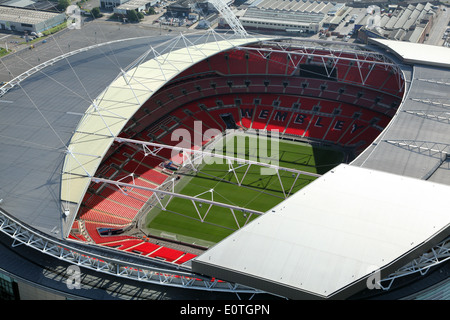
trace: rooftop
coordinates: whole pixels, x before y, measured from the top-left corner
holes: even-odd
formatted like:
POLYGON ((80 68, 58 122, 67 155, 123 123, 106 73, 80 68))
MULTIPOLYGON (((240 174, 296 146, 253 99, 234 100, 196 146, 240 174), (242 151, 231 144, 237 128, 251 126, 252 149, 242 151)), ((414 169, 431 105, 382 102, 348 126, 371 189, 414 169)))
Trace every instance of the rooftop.
POLYGON ((131 0, 127 2, 120 5, 115 8, 120 9, 126 9, 124 10, 136 9, 140 7, 144 6, 149 3, 150 0, 131 0))
POLYGON ((49 19, 53 18, 57 16, 64 15, 64 13, 56 13, 44 11, 33 10, 4 6, 0 6, 0 20, 4 21, 17 22, 22 23, 35 24, 47 21, 49 19))
POLYGON ((325 16, 325 13, 307 12, 293 12, 274 10, 263 9, 253 8, 249 8, 246 12, 241 18, 241 20, 253 20, 262 21, 266 22, 272 20, 290 22, 306 23, 305 22, 311 23, 318 22, 322 21, 325 16))

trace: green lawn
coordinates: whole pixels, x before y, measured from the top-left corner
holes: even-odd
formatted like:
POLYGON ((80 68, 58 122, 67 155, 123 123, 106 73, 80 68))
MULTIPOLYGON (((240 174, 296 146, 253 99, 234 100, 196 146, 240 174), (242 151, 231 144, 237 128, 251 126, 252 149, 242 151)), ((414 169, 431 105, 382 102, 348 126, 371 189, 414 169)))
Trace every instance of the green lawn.
MULTIPOLYGON (((229 171, 229 165, 223 159, 216 159, 216 163, 200 165, 198 173, 193 171, 183 174, 175 190, 183 194, 255 210, 262 212, 266 212, 286 198, 284 194, 295 193, 316 178, 304 175, 298 175, 285 171, 279 171, 280 178, 275 174, 261 174, 261 167, 256 165, 249 166, 243 165, 234 172, 229 171), (241 180, 247 170, 245 180, 241 180), (237 177, 242 184, 238 186, 237 177)), ((150 233, 155 235, 168 234, 176 234, 178 240, 208 245, 219 241, 247 223, 258 216, 234 209, 234 216, 230 209, 195 202, 195 207, 192 201, 173 197, 167 206, 166 211, 155 208, 149 212, 147 223, 147 227, 150 233)), ((216 148, 216 153, 224 153, 228 150, 227 154, 236 157, 267 162, 267 156, 276 155, 271 164, 314 173, 324 173, 342 161, 342 153, 328 149, 319 149, 306 144, 280 141, 279 144, 272 144, 262 139, 257 139, 260 143, 257 148, 253 148, 256 138, 247 138, 246 143, 242 143, 242 137, 233 136, 234 144, 216 148), (256 151, 267 147, 267 152, 256 151), (262 154, 264 157, 256 157, 262 154)), ((239 164, 234 162, 233 167, 238 168, 239 164)))

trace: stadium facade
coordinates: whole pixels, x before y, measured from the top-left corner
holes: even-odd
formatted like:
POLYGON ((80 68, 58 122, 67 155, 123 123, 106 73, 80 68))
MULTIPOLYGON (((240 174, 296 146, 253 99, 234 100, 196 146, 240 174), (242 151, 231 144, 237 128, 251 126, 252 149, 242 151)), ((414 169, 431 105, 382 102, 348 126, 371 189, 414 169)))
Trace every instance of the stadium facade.
POLYGON ((3 250, 10 259, 1 261, 0 269, 6 277, 72 298, 104 299, 122 297, 102 289, 78 291, 66 284, 64 275, 51 282, 39 272, 61 273, 73 265, 94 279, 133 283, 133 288, 159 287, 161 291, 193 289, 218 294, 267 294, 294 299, 347 299, 365 290, 373 277, 380 280, 375 284, 389 292, 391 286, 383 287, 384 282, 443 265, 448 257, 449 216, 445 209, 445 196, 448 192, 448 120, 445 116, 448 98, 449 49, 433 47, 432 56, 426 46, 377 40, 366 46, 308 41, 285 38, 222 38, 209 31, 205 36, 178 37, 158 53, 153 47, 168 40, 163 37, 152 39, 150 50, 148 38, 131 39, 93 46, 67 55, 10 82, 2 88, 1 168, 0 203, 3 250), (283 134, 300 137, 311 142, 332 144, 349 150, 349 162, 337 167, 216 245, 198 254, 182 252, 135 237, 111 234, 114 229, 124 230, 133 224, 150 199, 164 190, 157 188, 171 177, 155 165, 147 164, 147 171, 121 176, 116 174, 135 161, 141 162, 153 149, 143 147, 142 140, 159 141, 176 126, 200 117, 212 127, 226 129, 231 115, 237 125, 251 131, 267 131, 282 127, 283 134), (273 117, 245 118, 238 111, 243 104, 250 106, 289 112, 283 123, 272 122, 273 117), (111 58, 119 64, 121 71, 108 67, 111 58), (141 144, 126 144, 127 139, 141 140, 141 144), (182 112, 180 106, 196 111, 182 112), (73 81, 73 69, 80 81, 73 81), (115 50, 102 51, 104 45, 115 50))

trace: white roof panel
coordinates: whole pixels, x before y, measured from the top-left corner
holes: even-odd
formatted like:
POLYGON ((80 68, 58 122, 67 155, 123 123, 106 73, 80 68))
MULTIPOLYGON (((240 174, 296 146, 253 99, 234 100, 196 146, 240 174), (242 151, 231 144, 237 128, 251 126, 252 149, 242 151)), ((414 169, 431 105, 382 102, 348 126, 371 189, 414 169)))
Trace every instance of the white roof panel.
POLYGON ((394 52, 406 62, 411 63, 425 64, 430 65, 446 67, 450 67, 450 48, 439 46, 429 45, 417 43, 413 43, 401 41, 388 40, 382 39, 372 39, 370 40, 394 52))
POLYGON ((432 237, 437 233, 450 225, 450 216, 440 208, 446 207, 446 196, 450 191, 450 187, 420 180, 347 165, 341 165, 312 183, 245 227, 239 230, 207 251, 193 262, 194 271, 199 265, 236 272, 241 275, 245 274, 273 284, 289 287, 316 297, 328 298, 357 281, 364 281, 374 270, 381 270, 432 237))

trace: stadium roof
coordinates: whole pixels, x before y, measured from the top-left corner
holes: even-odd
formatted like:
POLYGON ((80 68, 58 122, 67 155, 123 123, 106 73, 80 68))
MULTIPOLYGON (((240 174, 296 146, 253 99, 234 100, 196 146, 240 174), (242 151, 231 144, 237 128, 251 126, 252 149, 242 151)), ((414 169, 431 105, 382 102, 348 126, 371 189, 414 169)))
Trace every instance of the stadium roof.
POLYGON ((349 165, 340 165, 304 188, 265 214, 216 245, 192 262, 194 271, 212 274, 219 278, 236 282, 294 299, 317 298, 345 298, 365 288, 367 279, 377 270, 386 276, 397 268, 409 262, 408 257, 441 232, 450 228, 450 218, 445 208, 450 187, 349 165))
POLYGON ((415 43, 411 43, 403 41, 399 41, 380 39, 370 39, 371 42, 375 43, 384 48, 397 55, 404 63, 413 64, 417 63, 418 64, 430 65, 447 68, 450 67, 450 55, 449 53, 450 49, 445 47, 415 43))
MULTIPOLYGON (((444 150, 427 155, 383 141, 381 135, 378 142, 351 165, 342 165, 313 183, 246 227, 235 233, 192 262, 194 270, 240 283, 266 289, 287 297, 337 297, 365 285, 366 279, 375 268, 390 271, 419 251, 432 238, 448 231, 449 217, 444 208, 448 186, 418 179, 418 168, 429 167, 438 169, 434 154, 442 155, 444 150), (345 269, 329 270, 330 261, 345 269), (394 148, 385 151, 378 146, 389 146, 394 148)), ((134 39, 132 47, 127 41, 113 45, 114 59, 106 59, 103 51, 90 50, 73 58, 70 65, 56 64, 50 81, 38 81, 47 75, 37 75, 7 93, 0 107, 2 126, 0 138, 2 179, 0 198, 4 199, 2 208, 29 225, 52 235, 62 235, 64 228, 61 224, 61 200, 71 203, 70 211, 74 214, 97 167, 114 139, 137 109, 166 82, 192 64, 220 51, 262 40, 258 39, 241 39, 189 45, 147 61, 132 61, 138 56, 148 53, 148 39, 134 39), (122 71, 111 67, 111 61, 117 59, 121 67, 136 62, 140 66, 122 71), (70 95, 60 90, 63 79, 71 79, 70 95), (73 84, 73 68, 76 64, 78 77, 87 82, 77 85, 73 84), (80 91, 95 98, 93 102, 85 97, 80 104, 80 91), (101 70, 101 74, 92 72, 92 66, 101 70), (39 113, 45 109, 45 116, 39 113), (71 153, 66 153, 65 145, 71 153)), ((433 64, 415 66, 407 101, 385 133, 392 133, 391 140, 407 137, 411 138, 419 132, 425 141, 445 141, 444 137, 450 134, 448 127, 436 132, 431 117, 424 122, 424 116, 417 115, 417 122, 408 122, 406 105, 418 111, 425 105, 419 96, 431 88, 435 98, 440 97, 440 104, 430 106, 444 109, 448 93, 434 86, 447 86, 441 79, 448 79, 448 70, 435 67, 436 61, 428 62, 425 55, 419 62, 433 64)), ((409 62, 414 53, 409 53, 407 48, 400 44, 395 55, 406 58, 401 62, 409 62)), ((397 44, 378 42, 392 52, 397 44)))
POLYGON ((113 140, 113 135, 118 133, 134 113, 148 97, 167 81, 197 60, 231 47, 256 40, 225 41, 221 42, 214 36, 205 35, 191 37, 196 44, 186 49, 187 39, 180 37, 153 37, 151 44, 155 46, 164 41, 171 40, 171 50, 145 65, 145 60, 150 60, 159 53, 155 50, 149 54, 149 37, 144 37, 110 42, 82 50, 71 56, 65 56, 59 61, 52 62, 52 66, 28 78, 26 74, 18 76, 20 82, 2 96, 0 107, 1 120, 0 145, 2 152, 0 164, 2 174, 0 196, 2 209, 40 231, 56 237, 65 237, 70 230, 72 221, 82 197, 104 154, 113 140), (128 70, 118 77, 126 66, 133 66, 137 57, 141 57, 141 70, 149 71, 153 66, 153 72, 143 76, 137 69, 128 70), (66 209, 73 215, 66 217, 66 209), (101 49, 106 44, 110 50, 101 49), (178 48, 185 48, 174 54, 178 48), (103 72, 91 72, 95 69, 103 72))
POLYGON ((371 146, 364 151, 352 164, 359 166, 447 184, 450 184, 450 176, 445 169, 448 161, 446 156, 450 153, 448 139, 450 132, 448 112, 450 95, 449 91, 450 83, 449 78, 450 68, 450 48, 416 44, 377 39, 374 43, 380 43, 392 53, 401 58, 403 63, 414 64, 409 71, 404 67, 404 73, 411 73, 407 77, 408 89, 395 117, 384 131, 371 146))
MULTIPOLYGON (((82 118, 71 139, 63 168, 61 192, 61 201, 71 203, 80 204, 90 182, 102 160, 115 138, 138 109, 159 89, 168 81, 192 65, 210 56, 233 47, 262 40, 235 39, 237 40, 225 40, 188 46, 153 58, 129 70, 125 71, 118 77, 95 99, 82 118)), ((77 212, 71 212, 73 218, 77 212)))
POLYGON ((82 115, 90 104, 89 97, 99 95, 120 70, 110 61, 116 61, 118 65, 126 66, 148 49, 148 37, 139 39, 133 39, 133 46, 127 40, 108 44, 110 49, 106 52, 99 46, 65 58, 34 74, 28 78, 24 75, 18 76, 22 80, 1 97, 0 112, 0 147, 2 155, 0 159, 1 182, 0 187, 1 208, 18 219, 42 232, 58 237, 62 237, 62 216, 63 210, 60 198, 61 173, 66 147, 82 115), (103 72, 92 72, 94 66, 103 72))
POLYGON ((195 271, 211 274, 264 290, 270 289, 279 295, 296 299, 305 298, 345 298, 367 287, 367 281, 375 270, 381 270, 381 278, 386 276, 432 246, 435 241, 448 237, 450 229, 450 216, 446 210, 446 200, 450 185, 449 162, 448 157, 450 144, 446 143, 450 134, 448 111, 450 95, 448 89, 450 49, 377 39, 373 41, 398 58, 407 84, 405 97, 395 117, 374 143, 349 165, 341 165, 312 183, 246 227, 236 232, 192 262, 195 271))

